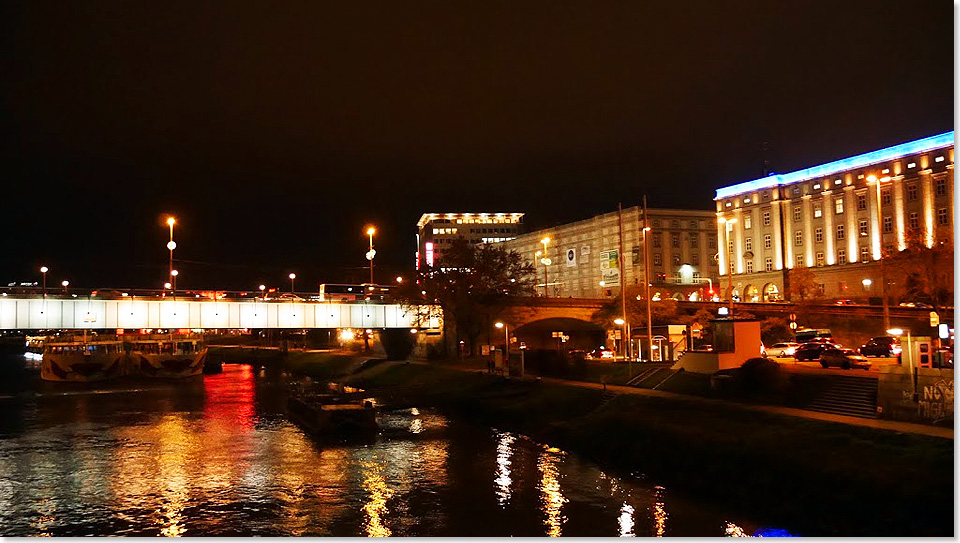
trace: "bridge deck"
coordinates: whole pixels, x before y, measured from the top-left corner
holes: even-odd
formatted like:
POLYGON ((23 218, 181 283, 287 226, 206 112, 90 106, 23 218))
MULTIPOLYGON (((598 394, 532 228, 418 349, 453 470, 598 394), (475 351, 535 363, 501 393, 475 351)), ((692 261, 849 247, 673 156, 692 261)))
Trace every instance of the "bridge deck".
POLYGON ((255 328, 439 328, 439 318, 418 319, 417 310, 396 305, 375 302, 357 303, 327 302, 318 303, 273 301, 153 300, 130 299, 110 300, 92 298, 56 299, 2 297, 0 301, 0 330, 150 328, 230 329, 255 328))

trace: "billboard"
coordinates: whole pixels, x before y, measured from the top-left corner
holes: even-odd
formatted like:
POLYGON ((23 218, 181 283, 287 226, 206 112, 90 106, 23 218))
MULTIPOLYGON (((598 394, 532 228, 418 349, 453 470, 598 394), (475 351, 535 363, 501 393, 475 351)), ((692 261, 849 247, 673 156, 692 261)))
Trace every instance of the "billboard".
POLYGON ((620 279, 619 260, 619 255, 618 250, 600 251, 600 261, 601 279, 606 285, 619 284, 620 279))

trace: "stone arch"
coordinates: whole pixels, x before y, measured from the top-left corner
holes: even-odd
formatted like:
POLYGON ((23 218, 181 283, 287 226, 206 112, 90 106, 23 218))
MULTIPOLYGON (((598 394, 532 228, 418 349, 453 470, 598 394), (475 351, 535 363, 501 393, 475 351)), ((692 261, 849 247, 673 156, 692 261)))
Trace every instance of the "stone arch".
POLYGON ((744 290, 744 297, 743 301, 748 302, 760 302, 760 291, 756 286, 752 284, 748 284, 744 290))
MULTIPOLYGON (((525 342, 527 349, 554 349, 558 347, 557 338, 552 337, 553 332, 561 332, 570 337, 569 341, 561 343, 560 347, 564 350, 576 349, 587 350, 592 350, 603 344, 606 338, 606 331, 600 326, 594 323, 574 318, 560 317, 552 317, 528 322, 511 330, 511 335, 516 337, 518 342, 525 342)), ((499 338, 493 340, 494 344, 500 344, 504 341, 502 333, 499 338)), ((516 344, 512 347, 517 348, 516 344)))
POLYGON ((681 301, 685 301, 686 299, 685 295, 681 292, 675 292, 671 297, 676 300, 681 301))
POLYGON ((779 290, 776 284, 771 282, 764 285, 762 292, 763 301, 768 302, 772 302, 781 300, 779 290))

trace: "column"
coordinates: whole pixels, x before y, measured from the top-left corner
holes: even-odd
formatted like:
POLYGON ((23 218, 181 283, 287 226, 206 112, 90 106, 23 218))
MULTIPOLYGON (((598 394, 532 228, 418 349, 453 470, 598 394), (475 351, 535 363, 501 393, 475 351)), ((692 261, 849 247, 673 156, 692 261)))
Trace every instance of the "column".
POLYGON ((897 240, 898 251, 906 250, 906 239, 905 235, 906 229, 906 217, 904 207, 904 193, 903 180, 895 180, 892 187, 892 195, 894 210, 894 217, 897 240))
MULTIPOLYGON (((859 234, 856 213, 850 211, 855 209, 855 197, 854 188, 853 184, 844 186, 844 191, 842 197, 844 201, 844 215, 846 224, 846 237, 848 241, 848 262, 858 262, 860 258, 859 245, 859 234)), ((835 204, 831 201, 831 213, 835 212, 835 204)), ((837 221, 839 224, 844 218, 840 217, 837 221)))
POLYGON ((826 265, 832 265, 836 263, 835 252, 834 246, 835 242, 834 213, 830 206, 833 205, 833 196, 832 191, 824 191, 823 200, 825 252, 825 261, 826 265))
POLYGON ((771 224, 773 227, 773 241, 775 249, 775 260, 774 264, 776 270, 782 270, 784 266, 783 259, 783 242, 781 228, 782 228, 781 215, 781 208, 784 202, 780 201, 773 201, 771 208, 771 224))
POLYGON ((933 246, 935 225, 935 202, 933 185, 931 173, 928 169, 926 173, 921 173, 920 188, 923 207, 924 225, 924 232, 923 239, 926 247, 930 248, 933 246))
MULTIPOLYGON (((719 274, 722 276, 727 274, 729 269, 728 260, 727 240, 726 233, 726 224, 717 220, 715 223, 717 230, 717 243, 719 274)), ((719 219, 721 215, 718 213, 717 218, 719 219)))
MULTIPOLYGON (((803 247, 805 258, 805 266, 810 267, 814 266, 813 253, 813 236, 811 195, 804 195, 801 197, 802 201, 803 232, 802 237, 803 247)), ((795 238, 793 242, 795 245, 795 238)))
POLYGON ((785 255, 784 264, 787 269, 793 269, 795 265, 794 232, 796 224, 793 219, 793 208, 801 204, 799 201, 788 199, 783 202, 784 226, 784 239, 782 245, 785 249, 785 255))

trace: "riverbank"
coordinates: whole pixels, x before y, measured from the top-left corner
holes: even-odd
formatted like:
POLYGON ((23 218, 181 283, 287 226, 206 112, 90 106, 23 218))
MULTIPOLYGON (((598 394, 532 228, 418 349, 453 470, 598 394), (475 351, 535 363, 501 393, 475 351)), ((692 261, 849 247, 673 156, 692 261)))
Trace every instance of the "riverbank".
POLYGON ((707 408, 699 401, 637 396, 533 380, 507 379, 480 371, 467 372, 446 365, 379 361, 369 362, 348 355, 298 353, 288 359, 287 367, 322 379, 338 380, 368 389, 389 405, 431 406, 481 424, 526 434, 540 441, 580 454, 621 473, 644 474, 663 486, 708 500, 733 502, 762 514, 769 523, 795 529, 799 534, 817 536, 953 536, 953 440, 944 439, 745 410, 734 404, 713 403, 707 408))

